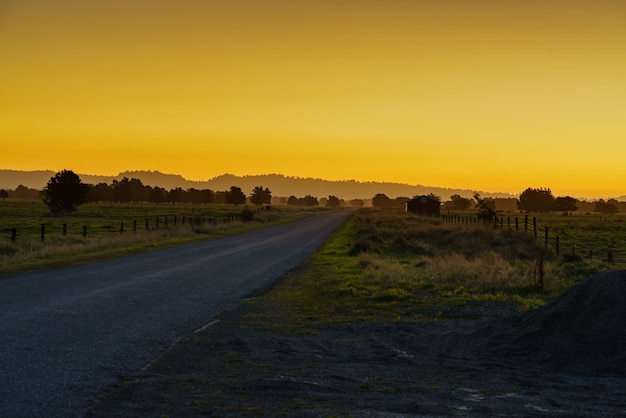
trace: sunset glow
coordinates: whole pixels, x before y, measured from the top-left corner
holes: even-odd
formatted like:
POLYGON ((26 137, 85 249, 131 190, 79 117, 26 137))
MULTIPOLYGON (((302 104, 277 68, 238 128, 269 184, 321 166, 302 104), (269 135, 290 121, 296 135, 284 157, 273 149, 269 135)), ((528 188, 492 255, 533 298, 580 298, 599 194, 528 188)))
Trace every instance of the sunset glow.
POLYGON ((336 180, 385 181, 520 194, 527 187, 550 187, 556 196, 604 198, 626 195, 626 3, 620 0, 506 1, 376 1, 275 0, 265 1, 133 0, 125 1, 41 0, 0 0, 0 168, 26 170, 67 168, 79 173, 113 175, 126 170, 157 170, 201 181, 227 172, 240 175, 273 173, 336 180))

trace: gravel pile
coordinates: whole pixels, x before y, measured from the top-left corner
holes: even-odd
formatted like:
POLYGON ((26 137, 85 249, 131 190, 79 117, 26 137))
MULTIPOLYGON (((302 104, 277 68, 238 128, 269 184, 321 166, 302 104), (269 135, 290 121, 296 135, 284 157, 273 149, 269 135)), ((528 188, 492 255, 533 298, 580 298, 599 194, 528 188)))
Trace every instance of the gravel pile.
POLYGON ((524 313, 505 317, 478 328, 470 337, 469 350, 480 357, 492 357, 507 358, 527 361, 529 365, 543 365, 553 369, 606 374, 626 375, 626 271, 608 271, 600 273, 570 289, 543 307, 524 313))

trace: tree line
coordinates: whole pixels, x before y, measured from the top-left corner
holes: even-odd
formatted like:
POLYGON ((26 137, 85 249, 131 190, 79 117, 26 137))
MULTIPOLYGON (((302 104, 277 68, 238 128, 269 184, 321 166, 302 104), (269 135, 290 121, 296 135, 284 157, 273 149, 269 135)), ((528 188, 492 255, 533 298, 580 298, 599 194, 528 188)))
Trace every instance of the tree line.
POLYGON ((613 214, 622 211, 626 211, 626 203, 617 201, 616 199, 601 199, 592 202, 582 201, 569 196, 563 196, 555 197, 549 188, 528 188, 520 194, 519 199, 511 198, 504 199, 484 198, 477 199, 475 194, 476 203, 471 199, 465 198, 457 194, 450 196, 450 201, 445 202, 445 209, 452 210, 465 210, 482 205, 486 205, 494 209, 509 211, 517 210, 529 212, 561 212, 566 215, 576 211, 593 212, 607 214, 613 214))
MULTIPOLYGON (((261 186, 254 187, 248 197, 238 186, 232 186, 229 190, 221 191, 176 188, 168 190, 158 186, 153 187, 143 184, 140 179, 124 177, 120 180, 113 180, 111 184, 99 183, 94 185, 83 183, 79 176, 71 170, 63 170, 52 176, 42 191, 35 190, 20 186, 10 194, 5 190, 0 190, 0 198, 5 199, 9 197, 31 199, 41 198, 49 208, 52 213, 67 213, 75 211, 80 204, 91 202, 111 202, 128 203, 132 202, 173 203, 223 203, 236 205, 249 203, 257 205, 270 205, 272 201, 272 194, 269 188, 261 186)), ((347 204, 335 196, 330 196, 319 200, 315 196, 307 195, 302 198, 290 197, 283 202, 289 205, 318 206, 323 202, 324 206, 332 208, 347 204)), ((360 201, 360 207, 364 202, 360 201)))
MULTIPOLYGON (((513 211, 517 210, 531 212, 560 212, 567 214, 577 211, 592 212, 607 214, 612 214, 620 212, 626 212, 626 202, 620 202, 615 199, 601 199, 592 202, 582 201, 569 196, 555 197, 549 188, 528 188, 521 193, 519 198, 496 198, 482 197, 476 192, 473 199, 464 197, 457 194, 450 196, 450 200, 443 202, 444 209, 461 211, 471 209, 478 209, 480 213, 488 217, 490 213, 495 214, 496 209, 502 211, 513 211)), ((403 196, 392 199, 384 194, 376 194, 372 200, 372 206, 380 208, 401 208, 410 198, 403 196)), ((443 200, 438 196, 432 194, 428 195, 437 200, 443 200)))

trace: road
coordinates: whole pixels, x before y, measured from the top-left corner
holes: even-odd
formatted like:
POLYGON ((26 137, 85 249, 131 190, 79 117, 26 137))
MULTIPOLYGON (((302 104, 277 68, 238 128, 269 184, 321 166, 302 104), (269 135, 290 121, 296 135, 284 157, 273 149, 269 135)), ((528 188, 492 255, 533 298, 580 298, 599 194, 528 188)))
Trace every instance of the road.
POLYGON ((217 314, 235 306, 242 298, 278 279, 308 256, 326 240, 348 216, 349 212, 338 212, 270 227, 239 235, 76 267, 14 277, 0 280, 0 417, 74 417, 83 415, 90 403, 99 392, 123 377, 139 371, 181 338, 210 323, 217 314))

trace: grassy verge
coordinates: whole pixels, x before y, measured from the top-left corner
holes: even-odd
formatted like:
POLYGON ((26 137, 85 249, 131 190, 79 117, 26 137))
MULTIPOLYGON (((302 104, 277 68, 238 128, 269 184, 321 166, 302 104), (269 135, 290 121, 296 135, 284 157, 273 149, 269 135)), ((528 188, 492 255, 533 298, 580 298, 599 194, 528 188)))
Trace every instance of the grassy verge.
POLYGON ((307 324, 319 322, 372 322, 420 321, 471 315, 473 310, 477 316, 502 309, 524 310, 536 307, 596 272, 611 267, 575 259, 570 262, 547 253, 529 234, 501 231, 474 225, 448 225, 436 220, 398 212, 386 212, 365 209, 307 262, 300 273, 287 279, 260 300, 251 302, 273 305, 273 309, 263 309, 265 313, 249 320, 256 323, 279 324, 290 332, 307 332, 307 324), (537 269, 539 259, 543 259, 544 281, 540 287, 537 269), (280 321, 285 316, 289 321, 280 321))
MULTIPOLYGON (((276 208, 271 211, 257 211, 251 222, 242 222, 234 220, 233 205, 206 205, 201 208, 181 208, 189 212, 187 223, 181 223, 181 216, 177 224, 173 224, 171 215, 169 225, 163 223, 163 214, 170 213, 171 208, 146 208, 146 204, 126 205, 108 205, 105 209, 94 206, 84 208, 81 212, 62 218, 43 217, 37 210, 38 206, 27 203, 19 202, 8 209, 4 208, 2 222, 6 236, 0 242, 0 278, 25 273, 76 265, 119 257, 241 233, 280 223, 297 220, 319 212, 313 209, 292 207, 276 208), (65 223, 72 225, 88 224, 90 232, 86 237, 79 233, 48 233, 44 241, 40 240, 34 233, 25 237, 21 235, 16 242, 10 242, 8 225, 14 225, 17 218, 21 220, 20 230, 26 230, 29 225, 31 230, 45 222, 59 226, 65 223), (126 225, 132 225, 132 219, 143 215, 149 210, 154 214, 158 209, 162 224, 158 227, 119 232, 120 219, 127 220, 126 225), (192 226, 188 219, 205 219, 204 223, 197 220, 192 226), (227 223, 222 221, 224 216, 230 217, 227 223), (207 222, 206 218, 220 221, 207 222)), ((154 215, 151 220, 154 226, 154 215)))

